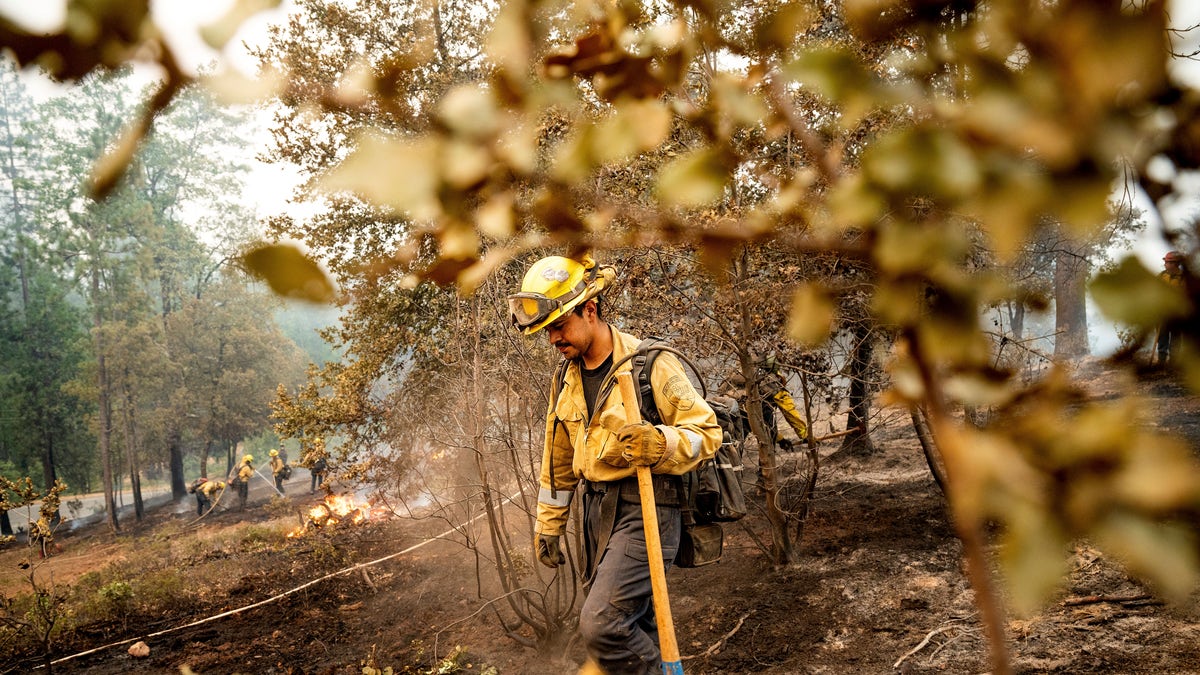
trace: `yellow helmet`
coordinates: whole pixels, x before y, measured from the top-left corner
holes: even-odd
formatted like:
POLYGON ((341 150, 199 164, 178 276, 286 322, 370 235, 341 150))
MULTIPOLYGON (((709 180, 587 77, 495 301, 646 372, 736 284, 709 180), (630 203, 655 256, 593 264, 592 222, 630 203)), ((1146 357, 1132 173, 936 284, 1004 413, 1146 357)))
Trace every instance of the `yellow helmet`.
POLYGON ((219 490, 224 489, 225 485, 225 483, 220 481, 216 481, 215 488, 219 490))
POLYGON ((581 261, 559 256, 546 257, 533 264, 524 276, 520 292, 510 295, 508 301, 513 324, 527 335, 536 333, 560 317, 588 300, 600 295, 615 279, 615 268, 608 266, 600 267, 589 255, 581 261))
POLYGON ((277 449, 272 449, 268 452, 271 457, 275 457, 279 454, 277 449))
POLYGON ((254 460, 253 456, 249 454, 245 454, 243 458, 243 462, 246 463, 252 463, 254 460))

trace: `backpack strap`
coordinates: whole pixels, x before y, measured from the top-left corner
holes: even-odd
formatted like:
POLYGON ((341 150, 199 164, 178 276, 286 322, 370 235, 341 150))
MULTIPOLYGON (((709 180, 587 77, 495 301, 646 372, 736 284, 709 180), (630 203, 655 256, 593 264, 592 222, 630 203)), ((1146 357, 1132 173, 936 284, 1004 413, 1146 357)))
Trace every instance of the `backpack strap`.
MULTIPOLYGON (((565 380, 568 364, 568 360, 564 358, 559 361, 552 378, 552 385, 550 401, 550 411, 555 417, 551 433, 551 446, 553 446, 554 438, 560 425, 565 428, 565 424, 556 414, 557 401, 565 384, 565 380)), ((554 481, 555 476, 552 451, 548 456, 551 497, 557 498, 557 490, 554 481)))
POLYGON ((659 338, 652 336, 641 341, 633 353, 631 361, 631 373, 634 380, 637 384, 636 392, 638 400, 638 404, 642 418, 654 425, 662 424, 662 417, 655 403, 650 378, 654 361, 662 351, 666 343, 659 338))
MULTIPOLYGON (((638 386, 636 390, 639 408, 643 419, 655 425, 662 424, 662 417, 655 403, 651 377, 654 361, 663 351, 673 353, 695 373, 702 389, 702 399, 707 395, 706 386, 700 372, 689 359, 662 339, 652 336, 641 341, 629 357, 631 364, 631 373, 638 386)), ((680 504, 682 525, 686 532, 696 525, 696 494, 698 490, 699 478, 697 470, 692 470, 681 476, 682 499, 680 504)), ((614 373, 619 364, 614 364, 614 373)))
POLYGON ((552 381, 552 390, 550 400, 550 408, 553 410, 556 406, 558 398, 565 383, 565 379, 568 362, 565 358, 560 360, 555 369, 552 381))

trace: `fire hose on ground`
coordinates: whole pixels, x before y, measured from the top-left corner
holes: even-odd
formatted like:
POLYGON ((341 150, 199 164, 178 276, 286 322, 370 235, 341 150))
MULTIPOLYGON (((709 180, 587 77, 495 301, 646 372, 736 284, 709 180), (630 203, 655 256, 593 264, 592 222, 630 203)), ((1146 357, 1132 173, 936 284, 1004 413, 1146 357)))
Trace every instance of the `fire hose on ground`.
MULTIPOLYGON (((147 640, 208 623, 239 614, 270 604, 316 585, 327 580, 365 569, 411 552, 441 538, 458 532, 462 525, 459 525, 407 548, 371 561, 356 564, 352 566, 323 576, 263 600, 239 608, 201 619, 179 626, 112 643, 51 661, 48 665, 53 666, 109 649, 147 640)), ((505 498, 500 504, 511 502, 520 496, 519 492, 505 498)), ((463 525, 467 525, 485 516, 485 511, 468 520, 463 525)))

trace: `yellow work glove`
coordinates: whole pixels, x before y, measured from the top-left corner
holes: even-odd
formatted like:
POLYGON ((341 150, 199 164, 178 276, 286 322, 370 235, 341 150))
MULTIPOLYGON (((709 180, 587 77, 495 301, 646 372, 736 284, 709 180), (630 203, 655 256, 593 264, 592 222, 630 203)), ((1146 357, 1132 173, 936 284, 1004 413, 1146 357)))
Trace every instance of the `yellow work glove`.
POLYGON ((654 466, 660 461, 666 450, 666 440, 664 434, 653 425, 645 421, 635 424, 629 424, 622 427, 617 434, 617 439, 621 448, 622 456, 630 465, 654 466))
POLYGON ((554 568, 566 562, 559 541, 560 537, 557 535, 551 535, 540 533, 535 534, 535 554, 540 563, 548 567, 554 568))

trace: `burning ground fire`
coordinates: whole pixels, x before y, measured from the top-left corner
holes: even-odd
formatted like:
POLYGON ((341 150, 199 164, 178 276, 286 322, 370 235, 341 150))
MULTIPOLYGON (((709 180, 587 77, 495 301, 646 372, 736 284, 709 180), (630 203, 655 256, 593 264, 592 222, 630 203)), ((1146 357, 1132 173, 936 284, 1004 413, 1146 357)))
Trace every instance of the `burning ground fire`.
POLYGON ((287 534, 289 538, 302 536, 306 531, 341 526, 354 526, 370 520, 378 520, 386 514, 386 510, 374 508, 370 502, 357 502, 352 495, 338 495, 330 494, 325 496, 324 500, 306 511, 304 524, 287 534))

